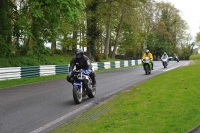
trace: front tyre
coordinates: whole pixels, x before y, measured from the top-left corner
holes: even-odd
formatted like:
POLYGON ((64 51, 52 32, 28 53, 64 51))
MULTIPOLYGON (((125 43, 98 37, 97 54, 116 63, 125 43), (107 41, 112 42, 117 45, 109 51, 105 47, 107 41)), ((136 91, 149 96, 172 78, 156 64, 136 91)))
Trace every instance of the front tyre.
POLYGON ((165 61, 164 64, 164 68, 168 67, 167 66, 165 61))
POLYGON ((150 70, 148 66, 149 65, 145 65, 145 74, 148 75, 150 70))
POLYGON ((86 86, 87 90, 89 99, 90 98, 94 98, 94 97, 96 93, 96 87, 93 87, 91 80, 87 82, 87 88, 86 86))
POLYGON ((80 104, 82 101, 82 97, 81 88, 78 86, 73 86, 73 96, 75 103, 80 104))

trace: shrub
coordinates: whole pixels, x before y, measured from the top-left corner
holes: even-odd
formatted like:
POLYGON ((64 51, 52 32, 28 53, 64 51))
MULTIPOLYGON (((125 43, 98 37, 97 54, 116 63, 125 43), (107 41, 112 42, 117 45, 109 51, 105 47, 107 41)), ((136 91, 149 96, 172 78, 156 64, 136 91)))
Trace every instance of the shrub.
POLYGON ((191 60, 193 60, 200 59, 200 54, 194 54, 196 55, 192 55, 188 58, 191 60))

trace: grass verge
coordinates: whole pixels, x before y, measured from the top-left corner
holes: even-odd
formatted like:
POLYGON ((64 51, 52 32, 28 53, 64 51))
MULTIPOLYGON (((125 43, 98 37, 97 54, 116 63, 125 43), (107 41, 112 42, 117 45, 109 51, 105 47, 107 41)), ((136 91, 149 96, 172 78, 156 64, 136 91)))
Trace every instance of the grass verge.
POLYGON ((50 132, 53 133, 66 133, 70 132, 83 133, 111 133, 109 132, 118 133, 128 133, 132 132, 137 133, 183 133, 188 131, 196 126, 200 123, 200 105, 199 107, 200 99, 199 100, 200 93, 199 78, 200 76, 198 72, 200 65, 199 59, 195 64, 176 69, 169 72, 164 73, 153 78, 137 86, 131 88, 114 96, 111 100, 87 111, 76 118, 60 127, 50 132))

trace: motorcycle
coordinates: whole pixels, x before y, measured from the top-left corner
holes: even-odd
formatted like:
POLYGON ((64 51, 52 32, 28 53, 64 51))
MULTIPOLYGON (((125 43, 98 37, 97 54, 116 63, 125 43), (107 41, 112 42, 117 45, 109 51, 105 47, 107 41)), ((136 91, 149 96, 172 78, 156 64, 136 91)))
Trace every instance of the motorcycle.
POLYGON ((75 103, 79 104, 80 103, 82 102, 83 97, 87 96, 86 95, 90 98, 93 98, 95 96, 96 92, 96 88, 92 86, 94 85, 93 84, 88 71, 84 69, 79 69, 81 70, 73 70, 73 77, 75 82, 73 84, 73 96, 75 103))
POLYGON ((175 54, 174 59, 175 61, 179 62, 178 56, 176 55, 175 54))
POLYGON ((143 63, 143 67, 145 71, 145 73, 146 75, 151 74, 152 66, 152 65, 151 61, 149 57, 145 57, 142 61, 143 63))
POLYGON ((162 63, 165 69, 166 68, 167 68, 168 63, 168 59, 169 58, 165 57, 161 59, 162 63))

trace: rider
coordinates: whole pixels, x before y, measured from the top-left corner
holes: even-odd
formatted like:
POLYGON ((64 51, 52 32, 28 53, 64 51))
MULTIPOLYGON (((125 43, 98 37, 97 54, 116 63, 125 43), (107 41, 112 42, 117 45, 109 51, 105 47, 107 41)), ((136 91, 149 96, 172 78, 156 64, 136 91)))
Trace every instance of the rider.
POLYGON ((179 62, 179 60, 178 55, 174 53, 174 60, 179 62))
POLYGON ((91 77, 93 84, 94 87, 96 87, 96 83, 95 74, 93 70, 92 71, 92 66, 90 62, 90 59, 85 55, 84 54, 83 50, 81 49, 77 49, 75 53, 75 57, 73 57, 70 63, 69 72, 68 71, 67 81, 71 83, 75 82, 74 81, 72 75, 73 75, 72 73, 75 65, 77 70, 84 69, 85 69, 90 72, 89 76, 91 77))
POLYGON ((149 57, 151 61, 152 65, 152 71, 153 69, 153 57, 149 50, 147 48, 142 58, 142 61, 145 57, 149 57))
POLYGON ((177 54, 174 53, 174 58, 178 58, 177 54))
POLYGON ((161 58, 162 59, 166 59, 167 57, 167 62, 169 62, 169 60, 168 56, 166 52, 164 52, 161 58))

